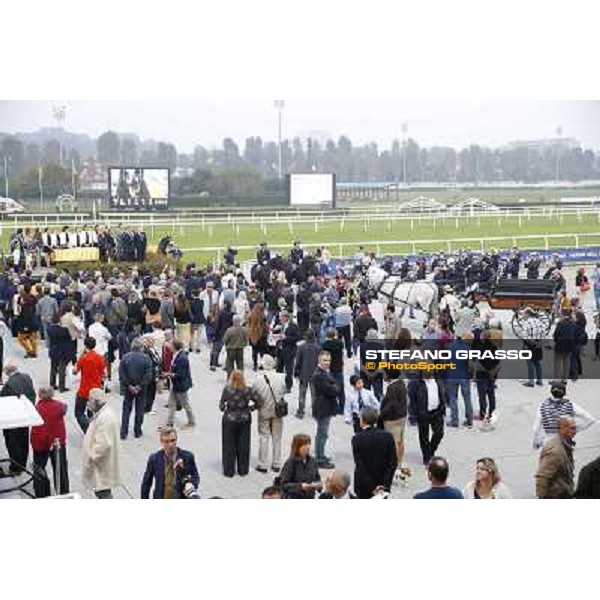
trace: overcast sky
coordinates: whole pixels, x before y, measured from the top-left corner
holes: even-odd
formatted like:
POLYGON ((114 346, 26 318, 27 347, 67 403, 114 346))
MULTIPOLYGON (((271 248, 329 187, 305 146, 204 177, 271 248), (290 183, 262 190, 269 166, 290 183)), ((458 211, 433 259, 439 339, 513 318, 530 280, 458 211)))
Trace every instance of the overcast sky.
MULTIPOLYGON (((356 143, 375 141, 386 149, 393 138, 400 136, 402 122, 408 123, 408 134, 424 146, 447 145, 459 148, 474 143, 491 146, 499 146, 516 139, 534 139, 552 137, 560 125, 565 136, 578 138, 584 147, 600 151, 600 101, 477 101, 335 100, 286 100, 283 116, 283 137, 306 136, 311 132, 322 131, 336 139, 344 133, 356 143)), ((244 138, 258 134, 265 140, 275 140, 277 136, 277 114, 272 100, 150 101, 55 101, 0 101, 0 132, 17 133, 55 125, 52 114, 52 105, 67 105, 65 128, 75 133, 87 133, 95 137, 107 129, 136 133, 142 137, 173 142, 180 152, 190 152, 197 143, 210 147, 220 145, 223 138, 232 137, 243 146, 244 138)))

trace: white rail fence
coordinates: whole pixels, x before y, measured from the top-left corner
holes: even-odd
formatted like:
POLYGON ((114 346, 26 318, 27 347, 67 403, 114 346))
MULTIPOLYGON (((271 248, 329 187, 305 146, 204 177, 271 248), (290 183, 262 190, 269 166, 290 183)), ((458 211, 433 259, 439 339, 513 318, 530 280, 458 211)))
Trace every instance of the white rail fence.
MULTIPOLYGON (((331 252, 336 251, 335 258, 346 258, 356 253, 359 245, 381 254, 381 248, 398 248, 398 254, 406 253, 415 254, 425 248, 438 248, 450 253, 455 250, 467 248, 484 251, 497 246, 499 250, 502 244, 506 248, 508 241, 511 246, 517 246, 524 249, 543 249, 548 250, 569 245, 579 248, 600 245, 600 228, 597 233, 561 234, 547 234, 474 238, 435 239, 396 241, 335 242, 314 244, 303 244, 304 248, 308 249, 326 246, 331 252), (532 244, 533 240, 538 243, 532 244)), ((215 246, 194 247, 183 248, 184 253, 200 252, 204 253, 217 254, 218 263, 227 248, 215 246)), ((269 244, 270 248, 275 251, 292 249, 292 244, 269 244)), ((256 246, 236 246, 236 249, 243 252, 256 250, 256 246)))
POLYGON ((520 227, 533 219, 562 220, 566 217, 576 217, 577 221, 592 218, 600 224, 600 208, 543 207, 541 208, 507 209, 496 211, 470 211, 458 214, 447 211, 428 213, 393 212, 381 213, 370 211, 353 211, 347 214, 332 212, 306 213, 281 212, 270 215, 251 214, 246 216, 229 213, 225 215, 205 215, 192 217, 179 213, 171 215, 128 213, 117 214, 111 213, 100 214, 95 220, 90 215, 76 214, 71 215, 59 214, 30 214, 7 216, 0 222, 0 231, 29 227, 52 228, 90 226, 99 222, 108 226, 149 227, 153 233, 155 228, 170 228, 173 232, 182 227, 229 226, 233 228, 248 225, 259 226, 265 234, 267 225, 288 225, 292 234, 294 225, 313 225, 317 232, 319 225, 330 223, 339 223, 341 232, 346 223, 362 222, 366 232, 371 223, 388 222, 388 230, 394 222, 410 222, 412 226, 426 222, 433 222, 434 226, 439 222, 454 222, 458 229, 461 222, 485 219, 497 219, 499 223, 506 219, 517 219, 520 227))

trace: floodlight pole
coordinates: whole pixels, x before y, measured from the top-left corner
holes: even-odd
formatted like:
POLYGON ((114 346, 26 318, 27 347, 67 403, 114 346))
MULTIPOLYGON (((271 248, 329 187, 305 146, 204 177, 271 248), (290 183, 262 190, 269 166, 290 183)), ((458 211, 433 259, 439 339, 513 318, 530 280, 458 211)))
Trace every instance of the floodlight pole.
POLYGON ((402 154, 403 158, 403 184, 406 188, 407 177, 406 168, 406 135, 408 128, 407 123, 402 123, 402 146, 403 150, 402 154))
POLYGON ((42 212, 44 208, 43 187, 43 167, 38 162, 38 180, 40 196, 40 205, 42 212))
POLYGON ((282 176, 282 112, 285 106, 284 100, 276 100, 274 104, 276 109, 278 110, 278 177, 281 182, 282 176))
MULTIPOLYGON (((556 154, 555 177, 555 182, 558 183, 559 179, 559 140, 557 139, 556 144, 556 154)), ((562 127, 559 126, 556 130, 556 134, 559 139, 562 134, 562 127)))
POLYGON ((4 170, 5 188, 5 197, 8 198, 8 193, 9 189, 8 182, 8 162, 9 158, 5 155, 3 155, 4 170))
MULTIPOLYGON (((60 106, 53 106, 53 115, 57 123, 58 128, 60 128, 62 123, 64 123, 66 116, 66 108, 65 104, 60 106)), ((59 139, 59 164, 62 168, 62 154, 63 148, 62 139, 59 139)), ((63 137, 61 133, 60 138, 63 137)))

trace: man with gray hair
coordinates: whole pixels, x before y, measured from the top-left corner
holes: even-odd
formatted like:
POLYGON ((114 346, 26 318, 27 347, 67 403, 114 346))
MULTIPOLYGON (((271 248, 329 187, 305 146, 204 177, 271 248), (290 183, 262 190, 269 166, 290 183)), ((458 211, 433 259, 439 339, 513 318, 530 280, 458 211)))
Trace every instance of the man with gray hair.
POLYGON ((119 439, 119 424, 117 414, 107 405, 105 392, 97 387, 89 392, 88 408, 93 414, 83 441, 83 480, 85 485, 94 490, 96 497, 100 499, 112 499, 112 488, 120 486, 119 439))
POLYGON ((350 490, 351 478, 348 472, 336 470, 328 475, 325 482, 325 490, 319 497, 319 499, 356 499, 355 494, 350 490))
MULTIPOLYGON (((14 475, 21 473, 24 467, 26 467, 29 455, 29 427, 18 427, 20 428, 8 429, 3 431, 6 447, 11 463, 9 469, 9 474, 14 475)), ((6 397, 11 396, 25 396, 34 404, 37 396, 31 377, 25 373, 21 373, 17 364, 13 362, 10 362, 4 366, 4 373, 7 378, 5 383, 0 392, 0 396, 6 397)))
POLYGON ((228 379, 233 370, 235 363, 235 368, 243 372, 243 355, 244 349, 248 344, 246 330, 241 324, 241 319, 238 315, 234 315, 232 319, 232 325, 225 332, 223 340, 226 350, 226 370, 228 379))
POLYGON ((143 341, 139 336, 131 343, 131 351, 122 358, 119 367, 119 377, 123 402, 121 428, 121 439, 126 439, 128 435, 129 425, 132 410, 135 405, 134 434, 137 439, 143 435, 142 428, 145 411, 147 387, 151 382, 154 375, 154 367, 151 359, 144 351, 143 341))
POLYGON ((558 418, 558 434, 547 440, 541 452, 538 470, 536 474, 536 496, 541 499, 565 499, 573 497, 574 489, 574 463, 573 450, 575 443, 573 439, 576 433, 576 422, 573 416, 565 415, 558 418))

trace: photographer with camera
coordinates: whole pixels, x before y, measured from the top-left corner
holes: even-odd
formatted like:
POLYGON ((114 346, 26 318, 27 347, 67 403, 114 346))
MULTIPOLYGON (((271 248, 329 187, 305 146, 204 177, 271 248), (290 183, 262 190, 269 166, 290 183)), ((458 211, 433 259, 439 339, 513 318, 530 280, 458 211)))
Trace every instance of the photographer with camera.
POLYGON ((177 431, 171 427, 163 427, 160 432, 160 438, 162 449, 150 455, 143 478, 141 489, 141 499, 148 499, 154 482, 153 499, 200 499, 198 488, 200 479, 196 464, 194 455, 190 452, 177 447, 177 431))

